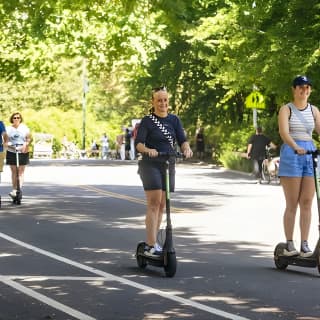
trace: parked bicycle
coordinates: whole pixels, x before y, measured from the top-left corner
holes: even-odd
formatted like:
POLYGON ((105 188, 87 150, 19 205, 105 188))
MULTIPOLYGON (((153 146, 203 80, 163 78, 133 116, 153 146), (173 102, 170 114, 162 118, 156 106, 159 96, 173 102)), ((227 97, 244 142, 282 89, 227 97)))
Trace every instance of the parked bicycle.
POLYGON ((263 162, 262 165, 262 172, 261 183, 265 182, 269 184, 273 181, 274 183, 279 184, 280 180, 278 174, 279 167, 280 161, 280 157, 274 157, 271 151, 271 148, 267 146, 266 149, 266 157, 263 162))

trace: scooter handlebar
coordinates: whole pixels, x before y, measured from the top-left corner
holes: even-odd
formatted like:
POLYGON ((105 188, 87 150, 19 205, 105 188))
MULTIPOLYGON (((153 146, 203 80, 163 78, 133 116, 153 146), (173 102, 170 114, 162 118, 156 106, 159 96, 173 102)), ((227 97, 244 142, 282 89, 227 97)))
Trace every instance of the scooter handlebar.
MULTIPOLYGON (((320 155, 320 149, 316 149, 318 150, 306 150, 306 153, 304 154, 310 154, 314 156, 320 155)), ((296 150, 295 149, 295 154, 298 154, 296 150)))
POLYGON ((149 153, 142 153, 143 157, 149 159, 157 158, 161 157, 172 158, 185 158, 185 155, 183 153, 174 151, 169 151, 171 152, 158 152, 158 155, 155 157, 151 157, 147 154, 149 153))
POLYGON ((183 158, 185 157, 183 153, 179 152, 171 151, 173 152, 158 152, 158 157, 168 157, 183 158))
POLYGON ((308 150, 307 149, 306 154, 319 155, 320 155, 320 150, 318 149, 316 150, 308 150))
POLYGON ((19 144, 13 144, 12 142, 8 142, 8 149, 14 152, 18 152, 21 151, 23 145, 19 144))

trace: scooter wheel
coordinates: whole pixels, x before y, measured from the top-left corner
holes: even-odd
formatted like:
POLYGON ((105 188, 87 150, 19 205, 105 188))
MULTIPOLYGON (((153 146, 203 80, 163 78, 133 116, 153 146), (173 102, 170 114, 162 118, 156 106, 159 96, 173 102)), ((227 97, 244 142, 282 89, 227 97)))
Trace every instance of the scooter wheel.
POLYGON ((137 247, 136 256, 137 264, 139 268, 144 269, 146 268, 147 264, 146 260, 143 255, 144 251, 144 246, 145 246, 144 242, 140 242, 137 247))
POLYGON ((320 256, 318 256, 318 266, 317 264, 318 268, 318 272, 320 273, 320 256))
POLYGON ((21 199, 20 198, 16 198, 14 199, 13 200, 13 204, 20 205, 21 205, 21 199))
POLYGON ((288 264, 282 260, 280 256, 284 255, 283 254, 284 249, 286 248, 286 244, 284 243, 279 243, 276 247, 274 251, 274 261, 277 268, 277 269, 281 270, 285 270, 287 268, 288 264))
POLYGON ((20 205, 21 204, 22 196, 22 192, 20 191, 21 192, 17 192, 16 200, 16 204, 20 205))
POLYGON ((167 277, 172 277, 174 276, 176 272, 177 266, 176 254, 174 253, 167 253, 165 260, 166 260, 164 268, 166 276, 167 277))

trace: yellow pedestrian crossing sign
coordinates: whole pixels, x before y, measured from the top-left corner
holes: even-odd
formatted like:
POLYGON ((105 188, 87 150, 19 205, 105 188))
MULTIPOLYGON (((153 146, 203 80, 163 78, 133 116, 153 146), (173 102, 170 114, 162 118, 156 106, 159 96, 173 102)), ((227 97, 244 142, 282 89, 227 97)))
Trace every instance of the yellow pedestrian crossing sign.
POLYGON ((265 104, 264 97, 261 93, 257 91, 253 91, 250 95, 248 95, 245 101, 245 104, 246 108, 265 109, 265 104))

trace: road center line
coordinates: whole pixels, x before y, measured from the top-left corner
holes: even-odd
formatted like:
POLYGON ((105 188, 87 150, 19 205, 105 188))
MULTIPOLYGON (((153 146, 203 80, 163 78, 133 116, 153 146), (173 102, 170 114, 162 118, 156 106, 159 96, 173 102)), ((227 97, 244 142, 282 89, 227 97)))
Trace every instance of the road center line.
MULTIPOLYGON (((128 201, 141 204, 146 204, 146 201, 142 199, 122 194, 104 190, 95 187, 93 186, 85 185, 77 186, 83 189, 99 193, 99 194, 103 194, 114 198, 127 200, 128 201)), ((190 211, 186 209, 182 208, 179 208, 171 206, 171 211, 174 213, 190 213, 190 211)))
MULTIPOLYGON (((130 286, 143 291, 157 295, 162 297, 179 303, 185 305, 228 319, 237 320, 249 320, 248 318, 242 317, 235 314, 230 313, 187 299, 174 295, 173 293, 167 292, 157 289, 117 276, 111 274, 100 270, 58 255, 21 241, 1 232, 0 233, 0 237, 18 245, 48 257, 75 267, 103 277, 107 281, 113 281, 122 283, 122 284, 130 286)), ((13 282, 15 281, 7 280, 13 282)))

